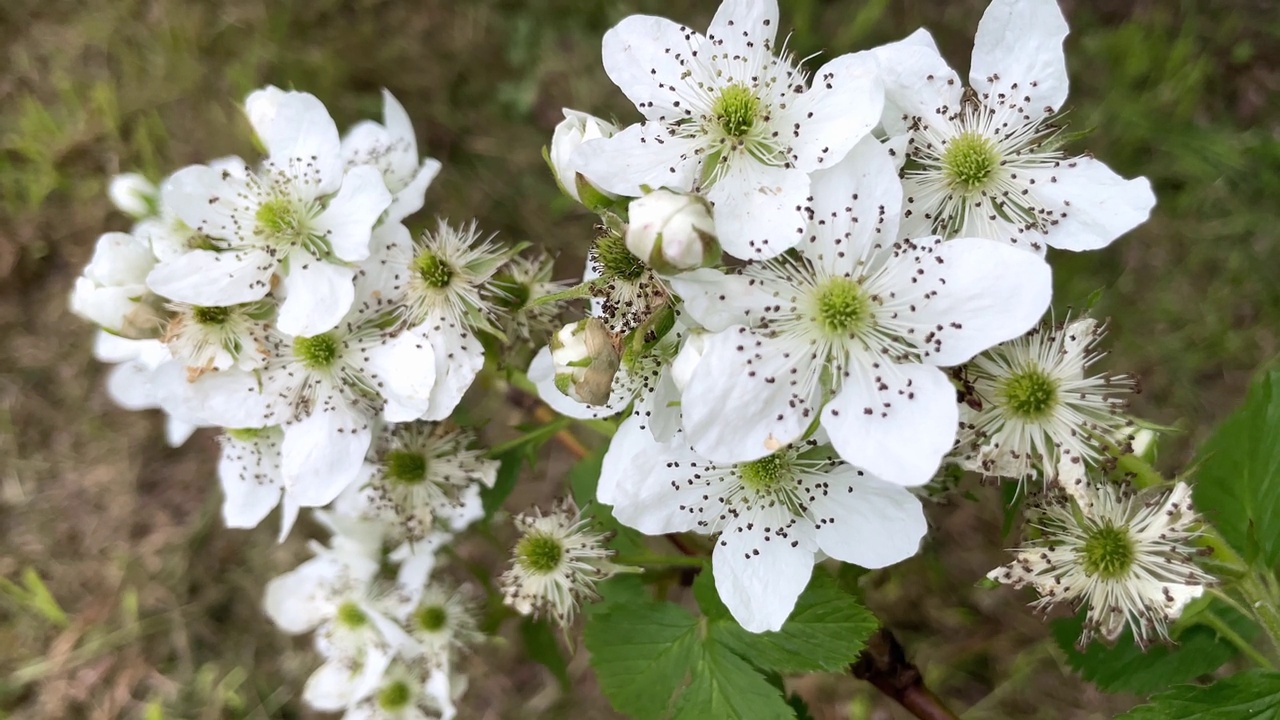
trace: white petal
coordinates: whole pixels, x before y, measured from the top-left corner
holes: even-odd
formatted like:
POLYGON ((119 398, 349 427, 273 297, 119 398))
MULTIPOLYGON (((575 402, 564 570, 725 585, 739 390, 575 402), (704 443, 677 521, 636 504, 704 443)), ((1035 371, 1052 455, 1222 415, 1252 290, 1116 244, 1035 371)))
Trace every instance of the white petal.
POLYGON ((829 519, 826 523, 816 524, 815 536, 819 548, 830 557, 866 568, 881 568, 911 557, 918 551, 920 540, 928 530, 920 500, 905 488, 879 480, 849 466, 840 466, 827 474, 828 492, 818 495, 809 503, 813 516, 829 519))
POLYGON ((600 475, 598 479, 596 501, 606 505, 615 505, 620 497, 630 492, 644 474, 642 469, 651 464, 656 454, 656 442, 639 418, 632 416, 621 422, 610 442, 602 462, 600 475))
POLYGON ((718 237, 723 250, 739 259, 760 260, 771 258, 793 247, 802 240, 807 224, 807 217, 803 208, 807 207, 810 184, 808 175, 800 169, 767 166, 747 156, 741 155, 731 158, 729 169, 705 195, 714 205, 714 216, 718 237))
POLYGON ((918 310, 912 322, 917 328, 914 338, 922 342, 925 363, 943 366, 959 365, 989 347, 1023 334, 1038 322, 1048 308, 1053 290, 1050 266, 1038 255, 996 241, 976 238, 960 238, 941 243, 923 265, 913 290, 929 294, 917 302, 918 310))
POLYGON ((419 162, 415 131, 407 112, 403 106, 385 87, 382 91, 383 99, 383 121, 390 140, 393 145, 390 159, 398 177, 407 177, 418 169, 419 162))
POLYGON ((776 533, 792 519, 780 504, 761 512, 747 522, 741 521, 722 533, 713 552, 713 574, 720 597, 742 627, 751 632, 778 631, 790 615, 798 598, 808 583, 814 563, 814 552, 811 526, 799 524, 786 531, 785 537, 776 533))
POLYGON ((263 393, 257 377, 251 373, 235 369, 203 373, 193 380, 189 379, 187 369, 175 361, 159 366, 151 379, 158 399, 167 412, 184 419, 196 418, 206 424, 232 428, 257 428, 270 424, 269 398, 263 393))
POLYGON ((477 337, 467 329, 458 326, 449 318, 435 318, 418 327, 418 332, 425 335, 434 351, 435 377, 429 404, 424 417, 433 421, 443 420, 452 413, 484 365, 484 349, 477 337))
POLYGON ((963 86, 958 76, 941 56, 930 34, 923 28, 902 40, 869 50, 877 59, 885 93, 883 123, 889 135, 906 135, 913 119, 919 119, 930 124, 946 122, 946 118, 960 108, 963 86))
POLYGON ((827 169, 812 173, 810 206, 814 214, 810 232, 798 247, 800 252, 836 276, 862 269, 855 267, 855 260, 866 254, 870 257, 885 256, 898 238, 899 209, 902 201, 902 186, 887 148, 875 139, 868 137, 859 142, 842 161, 827 169), (866 253, 865 248, 880 244, 886 251, 866 253))
MULTIPOLYGON (((635 384, 624 382, 616 376, 609 400, 605 405, 596 406, 580 403, 568 397, 556 387, 554 377, 555 371, 549 347, 543 347, 535 356, 531 362, 527 372, 528 379, 535 383, 540 398, 558 413, 577 419, 598 419, 612 416, 622 411, 634 397, 635 384)), ((627 371, 619 370, 620 376, 627 371)))
POLYGON ((194 305, 219 307, 255 301, 265 297, 271 288, 271 278, 276 268, 276 259, 264 252, 252 248, 232 251, 193 250, 175 259, 157 265, 147 277, 147 285, 156 293, 169 299, 194 305))
POLYGON ((1142 177, 1126 180, 1095 158, 1081 157, 1062 161, 1059 167, 1026 171, 1027 177, 1035 181, 1032 191, 1043 206, 1055 215, 1045 235, 1046 243, 1056 248, 1075 251, 1099 249, 1108 245, 1117 238, 1147 220, 1156 201, 1148 178, 1142 177))
POLYGON ((823 65, 815 74, 812 88, 797 96, 780 115, 779 127, 794 128, 791 140, 792 159, 797 168, 809 172, 831 167, 844 158, 851 148, 880 122, 884 100, 884 89, 878 73, 878 66, 875 56, 868 52, 842 55, 823 65))
POLYGON ((1056 0, 992 0, 978 26, 970 73, 970 84, 988 106, 1007 105, 1024 109, 1025 114, 1038 118, 1061 110, 1068 93, 1068 78, 1062 44, 1069 29, 1056 0))
POLYGON ((285 435, 282 447, 282 468, 285 484, 302 507, 320 507, 328 504, 357 478, 371 441, 371 431, 367 420, 355 416, 340 407, 317 407, 309 416, 301 421, 285 427, 285 435))
POLYGON ((194 433, 201 426, 167 414, 165 426, 165 434, 166 444, 171 447, 176 448, 182 446, 194 433))
POLYGON ((679 99, 669 88, 670 84, 683 82, 684 62, 705 43, 705 38, 665 18, 632 14, 605 33, 602 44, 602 57, 605 70, 609 77, 647 118, 656 119, 667 116, 676 117, 684 115, 672 106, 672 102, 679 99))
POLYGON ((869 369, 854 369, 839 392, 827 405, 822 415, 822 425, 839 455, 849 463, 887 481, 906 486, 917 486, 928 482, 937 470, 943 457, 953 446, 957 430, 958 414, 955 389, 943 371, 927 365, 883 365, 871 375, 869 369))
POLYGON ((70 309, 77 315, 113 332, 122 332, 128 317, 140 304, 134 299, 145 293, 146 287, 100 287, 88 278, 81 277, 76 280, 70 300, 70 309))
POLYGON ((342 568, 327 559, 316 558, 305 562, 293 570, 276 577, 267 582, 264 591, 264 609, 269 618, 284 632, 290 634, 300 634, 312 630, 332 614, 333 604, 326 591, 326 586, 342 568))
POLYGON ((230 528, 254 528, 280 503, 283 484, 280 470, 279 439, 274 437, 243 441, 224 436, 217 473, 224 493, 222 511, 225 524, 230 528))
POLYGON ((656 122, 646 122, 631 125, 612 136, 599 138, 583 143, 571 155, 570 164, 600 189, 613 193, 635 197, 642 195, 642 185, 654 189, 665 187, 680 190, 692 189, 700 163, 700 156, 694 153, 699 144, 696 140, 676 137, 664 126, 656 122))
POLYGON ((181 169, 165 180, 161 191, 162 205, 173 212, 190 228, 213 237, 233 242, 239 240, 242 229, 236 219, 237 207, 251 201, 244 197, 242 178, 237 177, 228 171, 202 165, 194 165, 181 169))
POLYGON ((310 707, 323 712, 332 712, 344 709, 353 700, 357 677, 344 658, 334 658, 326 662, 310 676, 304 686, 302 698, 310 707))
POLYGON ((280 505, 281 509, 281 524, 279 532, 277 536, 277 542, 282 543, 286 540, 299 515, 300 507, 290 492, 283 492, 280 505))
POLYGON ((370 235, 375 224, 392 199, 381 174, 377 168, 365 165, 352 168, 343 176, 341 188, 322 214, 313 221, 312 230, 324 236, 337 257, 350 262, 362 261, 369 256, 370 235))
POLYGON ((424 205, 426 191, 443 166, 439 161, 432 159, 426 159, 408 184, 396 192, 391 203, 386 209, 384 223, 397 223, 412 214, 418 212, 424 205))
POLYGON ((716 43, 717 52, 733 55, 758 56, 771 51, 778 28, 778 5, 776 0, 723 0, 711 22, 706 37, 716 43))
POLYGON ((764 309, 773 305, 777 299, 773 294, 764 290, 761 284, 741 275, 733 274, 710 268, 703 268, 674 276, 668 279, 669 284, 684 302, 682 309, 703 328, 711 332, 718 332, 735 325, 754 325, 763 315, 764 309))
POLYGON ((662 368, 655 381, 651 381, 652 388, 638 396, 635 406, 634 415, 643 419, 643 423, 658 442, 670 440, 681 427, 682 414, 679 407, 681 392, 673 380, 671 368, 662 368))
POLYGON ((147 244, 129 233, 109 232, 100 236, 96 242, 93 257, 84 270, 84 275, 100 285, 111 286, 125 286, 142 284, 150 270, 155 266, 156 260, 147 244))
POLYGON ((435 354, 430 343, 414 331, 408 329, 392 339, 368 351, 366 366, 379 391, 387 400, 383 418, 392 423, 413 421, 421 417, 430 405, 430 399, 437 372, 435 354))
POLYGON ((304 252, 293 252, 289 272, 283 280, 286 296, 280 307, 277 322, 279 329, 288 335, 308 337, 320 334, 336 327, 351 307, 355 294, 353 280, 355 273, 354 269, 322 261, 304 252))
POLYGON ((159 405, 151 385, 154 370, 138 362, 124 362, 111 369, 107 375, 106 388, 109 397, 119 406, 124 409, 134 411, 157 408, 159 405))
MULTIPOLYGON (((351 690, 350 702, 353 703, 371 695, 381 685, 386 672, 394 656, 390 650, 371 642, 365 645, 363 661, 360 671, 355 677, 351 690)), ((376 615, 366 610, 371 619, 376 615)))
POLYGON ((692 446, 703 456, 717 462, 743 462, 761 458, 802 437, 818 413, 823 399, 820 385, 816 380, 819 372, 809 348, 795 346, 794 341, 774 339, 738 326, 707 337, 704 354, 683 393, 681 407, 685 431, 692 446))
POLYGON ((341 181, 342 162, 340 138, 336 125, 323 103, 311 94, 293 91, 283 92, 273 86, 251 93, 245 104, 246 112, 255 131, 267 149, 270 163, 279 169, 289 171, 296 177, 305 177, 313 183, 316 197, 332 193, 341 181))

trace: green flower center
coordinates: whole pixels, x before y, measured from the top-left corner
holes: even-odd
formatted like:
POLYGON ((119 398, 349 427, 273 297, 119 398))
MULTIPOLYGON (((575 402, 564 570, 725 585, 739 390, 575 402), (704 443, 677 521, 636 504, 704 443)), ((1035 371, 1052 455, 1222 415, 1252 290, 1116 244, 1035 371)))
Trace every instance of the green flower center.
POLYGON ((517 560, 525 570, 538 574, 547 574, 555 570, 559 567, 564 554, 563 544, 556 538, 545 535, 531 534, 522 538, 518 542, 515 549, 515 555, 517 560))
POLYGON ((384 462, 386 476, 393 481, 404 484, 417 484, 426 480, 428 468, 428 460, 422 453, 402 450, 393 450, 386 454, 384 462))
POLYGON ((766 491, 774 489, 783 483, 792 479, 790 458, 783 453, 779 453, 756 460, 741 464, 738 468, 742 484, 751 490, 760 491, 766 491))
POLYGON ((284 199, 276 198, 267 201, 258 207, 255 217, 260 231, 264 234, 290 234, 295 232, 301 227, 302 223, 296 208, 293 204, 284 199))
POLYGON ((646 265, 627 248, 623 239, 610 234, 601 237, 595 242, 594 253, 601 275, 606 278, 615 278, 634 282, 642 277, 646 269, 646 265))
POLYGON ((353 629, 365 626, 368 622, 368 617, 360 607, 353 601, 345 601, 337 608, 336 619, 339 624, 345 627, 353 629))
POLYGON ((977 190, 984 187, 999 166, 1000 156, 993 141, 973 131, 967 131, 953 138, 948 144, 941 158, 945 176, 953 187, 967 192, 977 190))
POLYGON ((192 308, 192 317, 198 324, 205 325, 221 325, 227 321, 231 315, 231 308, 227 307, 205 307, 197 306, 192 308))
POLYGON ((1110 524, 1106 524, 1091 531, 1086 538, 1081 553, 1083 557, 1083 567, 1087 575, 1092 576, 1096 575, 1108 579, 1117 579, 1127 575, 1134 561, 1135 553, 1132 539, 1126 529, 1116 527, 1110 524))
POLYGON ((870 300, 859 284, 849 278, 831 278, 819 291, 817 301, 817 315, 819 321, 826 331, 833 334, 846 335, 864 328, 872 318, 872 309, 870 300))
POLYGON ((1031 420, 1041 419, 1050 413, 1058 403, 1058 383, 1039 368, 1030 368, 1015 374, 1008 378, 999 388, 997 394, 1001 404, 1013 414, 1024 419, 1031 420))
POLYGON ((266 428, 229 428, 224 431, 227 436, 237 441, 248 442, 259 438, 265 435, 269 429, 266 428))
POLYGON ((414 617, 417 626, 423 630, 429 632, 436 632, 442 629, 446 625, 447 619, 447 613, 443 607, 434 605, 421 607, 415 612, 414 617))
POLYGON ((747 135, 753 128, 760 108, 760 101, 751 89, 741 84, 736 84, 723 88, 713 107, 713 114, 721 129, 728 137, 741 138, 747 135))
POLYGON ((327 368, 332 365, 337 358, 339 351, 338 341, 330 334, 326 333, 310 337, 299 337, 294 340, 293 350, 296 357, 300 359, 305 366, 315 369, 327 368))
POLYGON ((494 299, 505 309, 513 311, 523 308, 532 300, 532 289, 528 284, 517 281, 514 277, 506 274, 501 274, 494 277, 491 285, 495 291, 494 299))
POLYGON ((381 709, 389 711, 399 710, 408 705, 411 697, 411 692, 408 684, 403 681, 398 680, 381 689, 377 696, 377 703, 381 709))
POLYGON ((429 251, 424 251, 415 258, 414 265, 417 272, 427 286, 434 288, 446 288, 450 283, 454 274, 453 269, 438 256, 429 251))

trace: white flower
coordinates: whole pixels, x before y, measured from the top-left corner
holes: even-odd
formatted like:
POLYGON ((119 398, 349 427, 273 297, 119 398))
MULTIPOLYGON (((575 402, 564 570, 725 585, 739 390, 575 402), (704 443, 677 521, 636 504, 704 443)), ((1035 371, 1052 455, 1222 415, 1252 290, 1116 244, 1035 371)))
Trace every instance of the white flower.
POLYGON ((147 245, 128 233, 110 232, 98 237, 93 257, 74 286, 70 302, 71 310, 78 315, 115 333, 130 336, 153 336, 158 327, 155 315, 142 300, 148 293, 146 278, 156 261, 147 245))
POLYGON ((270 329, 267 321, 274 309, 269 302, 261 301, 247 304, 215 307, 204 307, 172 302, 168 308, 172 313, 161 340, 168 346, 173 356, 193 371, 224 370, 233 367, 249 370, 259 367, 265 360, 265 342, 270 329))
POLYGON ((618 131, 614 125, 589 114, 566 108, 562 110, 565 118, 555 128, 547 159, 562 190, 573 199, 586 205, 593 210, 599 209, 611 200, 614 196, 591 185, 590 181, 581 175, 571 161, 573 154, 582 143, 595 139, 611 137, 618 131))
POLYGON ((642 186, 699 192, 715 206, 715 224, 725 251, 738 258, 761 259, 777 256, 801 240, 806 222, 804 211, 811 172, 835 164, 878 123, 884 97, 873 56, 866 53, 839 56, 818 69, 811 84, 785 51, 775 56, 778 8, 775 0, 725 0, 713 18, 706 37, 667 19, 640 15, 628 17, 604 35, 603 48, 604 70, 647 119, 610 137, 583 143, 570 163, 587 178, 607 191, 638 198, 642 186))
POLYGON ((1029 523, 1040 535, 1015 551, 1016 560, 989 573, 987 577, 1015 587, 1032 586, 1041 596, 1033 605, 1044 612, 1057 603, 1088 606, 1085 629, 1080 641, 1083 646, 1097 634, 1112 642, 1129 625, 1138 644, 1144 647, 1157 638, 1168 639, 1167 624, 1177 619, 1188 602, 1203 595, 1204 587, 1214 579, 1194 564, 1191 542, 1198 534, 1198 518, 1191 505, 1191 489, 1182 482, 1170 490, 1138 496, 1125 488, 1107 483, 1086 483, 1073 488, 1075 495, 1086 500, 1073 508, 1065 495, 1050 496, 1038 507, 1029 523))
POLYGON ((388 614, 384 603, 372 586, 379 562, 356 544, 335 542, 332 548, 313 546, 316 556, 293 570, 269 581, 265 589, 264 608, 273 622, 287 634, 300 634, 316 629, 315 644, 325 662, 309 679, 303 691, 303 699, 314 708, 329 711, 340 710, 372 693, 379 684, 393 657, 412 648, 410 639, 388 614))
POLYGON ((667 285, 657 274, 627 247, 619 229, 604 227, 602 233, 595 241, 590 252, 583 280, 588 283, 592 293, 591 316, 602 319, 613 333, 623 336, 641 326, 669 303, 670 295, 667 285))
POLYGON ((897 218, 901 189, 886 150, 873 140, 866 140, 835 167, 814 174, 811 224, 797 255, 748 266, 733 274, 705 268, 670 278, 671 287, 684 299, 687 313, 707 330, 703 352, 680 397, 684 428, 693 447, 710 459, 731 463, 758 459, 800 439, 819 418, 841 458, 881 479, 905 485, 925 484, 954 444, 958 417, 955 390, 942 367, 963 363, 979 351, 1027 331, 1046 310, 1051 293, 1049 268, 1040 257, 978 238, 898 240, 897 218))
POLYGON ((221 451, 217 474, 225 497, 221 512, 228 528, 254 528, 283 500, 279 538, 281 542, 287 537, 298 516, 299 506, 291 494, 287 492, 281 467, 280 446, 284 436, 279 427, 256 429, 226 429, 220 439, 221 451))
POLYGON ((955 72, 942 59, 927 32, 921 31, 901 42, 877 49, 885 84, 886 101, 885 126, 910 162, 903 171, 905 205, 903 231, 910 236, 930 234, 996 239, 1043 252, 1044 245, 1075 251, 1101 248, 1147 219, 1156 199, 1146 178, 1124 180, 1092 156, 1067 158, 1059 147, 1059 128, 1053 124, 1067 97, 1068 78, 1061 44, 1069 29, 1055 0, 993 0, 979 24, 970 73, 971 93, 965 90, 955 72))
POLYGON ((93 354, 99 361, 116 365, 108 373, 106 383, 107 393, 116 404, 127 410, 162 409, 166 414, 166 440, 170 446, 177 447, 183 444, 199 426, 208 424, 194 413, 186 412, 172 404, 172 376, 170 372, 177 364, 166 346, 158 340, 131 340, 101 330, 95 339, 93 354))
POLYGON ((1132 376, 1086 375, 1089 366, 1104 355, 1094 349, 1105 329, 1091 318, 1085 318, 1068 323, 1043 326, 977 356, 965 367, 966 389, 970 394, 962 413, 962 423, 957 450, 962 467, 989 475, 1024 478, 1039 468, 1049 473, 1063 462, 1096 462, 1105 452, 1105 443, 1124 444, 1120 438, 1131 423, 1124 414, 1126 399, 1122 396, 1134 389, 1132 376))
POLYGON ((588 521, 583 519, 571 501, 566 499, 557 503, 550 513, 545 515, 539 509, 514 517, 513 522, 522 535, 514 547, 511 567, 500 578, 505 603, 524 615, 545 616, 565 627, 571 624, 579 602, 585 598, 596 598, 595 584, 613 575, 618 569, 609 559, 613 552, 604 546, 604 536, 587 529, 588 521))
POLYGON ((427 663, 434 667, 449 668, 456 653, 466 649, 478 642, 483 637, 477 628, 477 599, 464 588, 447 589, 437 582, 429 582, 414 605, 409 607, 404 619, 408 634, 417 645, 427 663))
POLYGON ((710 209, 706 202, 694 195, 678 193, 659 189, 632 201, 628 208, 629 222, 625 236, 626 247, 635 255, 660 272, 678 272, 716 263, 721 258, 710 209))
MULTIPOLYGON (((188 225, 179 214, 175 201, 182 195, 169 184, 170 176, 162 180, 157 196, 157 207, 154 215, 143 219, 134 226, 133 233, 150 247, 156 258, 161 262, 172 261, 195 249, 216 250, 218 246, 216 241, 188 225)), ((226 172, 242 178, 246 168, 243 160, 237 157, 226 157, 211 161, 208 166, 220 172, 226 172)))
POLYGON ((373 257, 362 267, 369 287, 377 288, 386 304, 397 304, 403 322, 427 338, 435 351, 435 382, 430 405, 420 417, 429 420, 442 420, 452 412, 484 363, 484 348, 475 334, 479 330, 497 332, 494 324, 495 310, 485 297, 486 285, 497 271, 510 257, 512 251, 502 249, 490 238, 483 239, 474 221, 465 227, 456 228, 440 219, 434 232, 424 232, 415 242, 404 225, 386 224, 375 231, 373 257))
POLYGON ((224 306, 260 300, 270 292, 276 272, 282 273, 285 296, 277 321, 282 332, 308 336, 333 329, 354 302, 352 263, 368 258, 371 229, 392 200, 379 171, 372 166, 358 166, 345 171, 336 126, 322 103, 312 95, 269 88, 252 93, 246 101, 246 113, 270 155, 258 172, 245 165, 240 172, 191 165, 168 178, 163 194, 185 224, 213 241, 215 249, 197 249, 161 263, 148 277, 148 286, 171 300, 202 306, 224 306))
POLYGON ((631 418, 621 425, 604 459, 597 500, 613 506, 616 519, 650 535, 689 531, 719 536, 713 555, 713 570, 719 594, 738 622, 752 633, 780 629, 809 580, 818 553, 869 568, 884 567, 914 555, 927 528, 920 501, 907 489, 878 479, 844 462, 815 439, 780 449, 777 453, 747 463, 711 463, 691 448, 681 434, 666 443, 657 443, 631 418))
POLYGON ((120 211, 136 219, 141 219, 155 214, 158 191, 155 185, 143 175, 139 173, 121 173, 112 178, 108 187, 108 196, 112 204, 120 211))
POLYGON ((519 339, 531 344, 540 344, 552 330, 560 308, 557 302, 533 304, 541 298, 567 290, 572 285, 569 281, 552 281, 554 259, 543 252, 533 256, 520 256, 513 258, 494 275, 490 285, 493 303, 502 314, 504 334, 511 339, 519 339))
POLYGON ((455 699, 465 687, 465 682, 455 681, 446 670, 435 668, 429 669, 418 663, 408 663, 397 660, 390 664, 384 674, 381 683, 373 692, 351 704, 341 720, 452 720, 456 715, 455 699))
POLYGON ((351 128, 341 141, 342 156, 348 168, 369 165, 379 170, 393 199, 383 215, 383 223, 396 223, 423 208, 425 191, 441 169, 441 162, 430 158, 419 159, 415 132, 406 111, 391 93, 383 89, 383 124, 365 120, 351 128))
POLYGON ((379 431, 361 481, 354 487, 360 498, 347 511, 357 513, 361 518, 386 524, 394 540, 418 543, 438 527, 458 533, 483 516, 479 492, 494 485, 499 463, 484 457, 482 451, 468 448, 475 441, 471 433, 424 422, 388 424, 379 431))

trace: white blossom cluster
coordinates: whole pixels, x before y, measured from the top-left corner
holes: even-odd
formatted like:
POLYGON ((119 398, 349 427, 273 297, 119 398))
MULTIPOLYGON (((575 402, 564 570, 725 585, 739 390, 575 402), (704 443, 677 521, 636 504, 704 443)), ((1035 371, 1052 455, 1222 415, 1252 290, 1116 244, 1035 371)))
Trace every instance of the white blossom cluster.
MULTIPOLYGON (((1080 252, 1104 247, 1148 218, 1155 200, 1146 178, 1123 179, 1093 157, 1068 154, 1061 125, 1068 84, 1062 45, 1068 27, 1054 0, 993 0, 978 28, 967 88, 923 29, 896 43, 832 58, 810 75, 778 41, 778 5, 770 0, 724 0, 705 34, 661 17, 628 16, 603 37, 603 68, 643 117, 624 128, 576 110, 566 110, 546 156, 563 190, 601 217, 581 291, 592 298, 589 317, 564 328, 532 362, 528 374, 555 410, 582 419, 627 413, 606 454, 597 497, 623 523, 650 535, 691 532, 714 536, 713 571, 719 594, 743 628, 775 631, 787 620, 817 561, 829 558, 877 569, 914 555, 927 529, 918 491, 948 463, 995 477, 1052 479, 1060 462, 1095 464, 1127 440, 1124 396, 1134 385, 1128 376, 1087 375, 1102 328, 1089 318, 1038 327, 1052 300, 1047 247, 1080 252)), ((1147 587, 1134 597, 1153 599, 1163 590, 1147 587)))
POLYGON ((287 633, 315 632, 315 648, 325 660, 302 695, 311 706, 357 718, 448 718, 465 683, 454 673, 456 654, 479 638, 468 593, 432 576, 438 548, 484 515, 480 492, 494 485, 498 464, 474 447, 476 439, 449 419, 486 361, 481 335, 546 336, 554 310, 531 302, 556 291, 547 258, 519 257, 482 236, 476 225, 439 224, 415 238, 404 223, 420 207, 441 163, 419 156, 413 127, 400 102, 385 92, 383 122, 363 121, 342 136, 325 106, 312 95, 268 87, 248 95, 243 108, 268 157, 258 163, 230 157, 184 168, 155 185, 138 175, 117 176, 108 193, 118 207, 138 220, 131 231, 104 234, 70 298, 73 310, 102 327, 95 349, 98 358, 114 364, 107 383, 110 395, 126 408, 165 410, 170 443, 182 444, 196 427, 221 427, 219 472, 226 525, 251 529, 280 507, 280 540, 289 534, 302 508, 328 508, 316 514, 334 535, 311 559, 267 585, 266 612, 287 633))

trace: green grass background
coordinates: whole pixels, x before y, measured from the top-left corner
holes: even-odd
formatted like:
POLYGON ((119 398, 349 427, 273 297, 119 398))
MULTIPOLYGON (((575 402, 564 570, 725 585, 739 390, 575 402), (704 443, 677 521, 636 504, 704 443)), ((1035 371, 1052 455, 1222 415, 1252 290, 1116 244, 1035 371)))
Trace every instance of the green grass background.
MULTIPOLYGON (((244 533, 220 528, 211 436, 203 433, 179 451, 162 447, 157 416, 115 410, 101 391, 101 369, 89 356, 91 330, 66 312, 66 298, 99 233, 129 226, 105 201, 105 181, 115 172, 138 169, 156 177, 189 163, 252 150, 236 104, 251 89, 269 82, 318 94, 343 126, 380 112, 379 88, 390 88, 410 111, 423 149, 446 163, 419 222, 438 214, 557 250, 563 278, 579 267, 592 222, 558 194, 538 155, 565 105, 630 122, 636 115, 599 67, 599 37, 630 12, 654 12, 704 28, 714 1, 424 0, 6 0, 0 7, 0 576, 19 584, 27 567, 41 577, 65 615, 9 589, 0 596, 0 717, 303 718, 298 692, 315 663, 308 641, 277 634, 258 612, 262 584, 306 555, 299 539, 277 547, 270 527, 244 533)), ((1161 466, 1179 471, 1199 438, 1240 399, 1250 376, 1276 355, 1280 299, 1277 212, 1280 194, 1280 11, 1264 0, 1210 2, 1079 0, 1063 2, 1073 31, 1068 40, 1071 127, 1095 131, 1080 144, 1123 174, 1151 177, 1159 200, 1153 219, 1103 252, 1054 255, 1058 307, 1081 306, 1099 289, 1096 314, 1112 317, 1108 369, 1139 373, 1144 389, 1134 408, 1143 417, 1182 429, 1161 444, 1161 466)), ((1105 697, 1068 674, 1019 592, 975 590, 972 583, 1001 559, 999 494, 988 493, 983 504, 932 508, 936 528, 926 555, 868 580, 868 601, 905 640, 935 690, 969 718, 1104 718, 1138 699, 1105 697)), ((782 25, 797 56, 829 57, 900 37, 922 24, 930 28, 953 65, 964 72, 982 1, 782 0, 782 25)), ((510 631, 469 660, 472 682, 465 718, 611 717, 580 654, 571 661, 572 690, 565 694, 544 670, 526 661, 510 631)), ((795 681, 820 718, 906 718, 856 680, 831 676, 795 681)))

